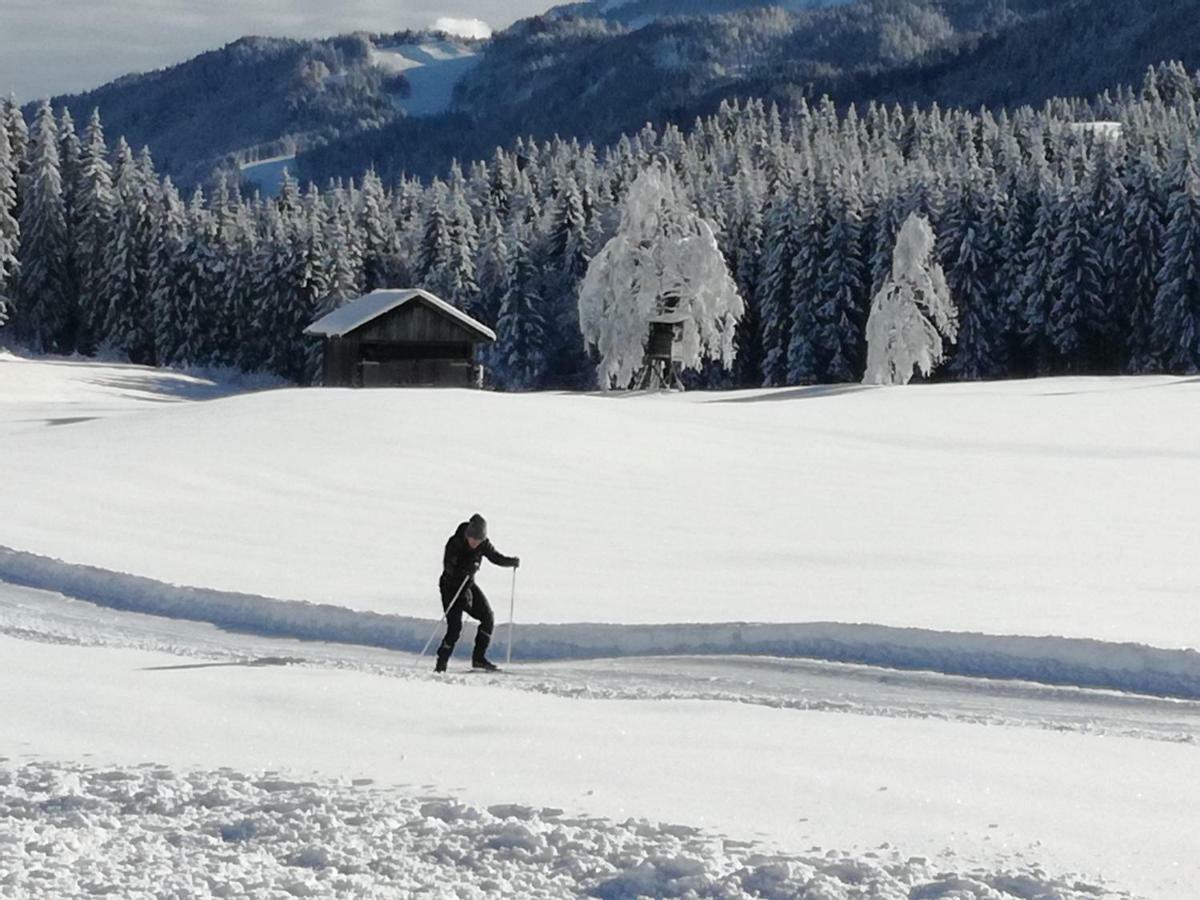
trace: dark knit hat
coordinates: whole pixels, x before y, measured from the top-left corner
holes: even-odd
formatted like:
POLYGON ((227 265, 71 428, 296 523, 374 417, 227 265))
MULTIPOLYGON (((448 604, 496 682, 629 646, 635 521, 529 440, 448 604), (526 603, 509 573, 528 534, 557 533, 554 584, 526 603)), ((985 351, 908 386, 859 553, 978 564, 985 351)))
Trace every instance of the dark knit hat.
POLYGON ((485 540, 487 536, 487 527, 486 520, 477 513, 470 518, 466 532, 466 537, 481 540, 485 540))

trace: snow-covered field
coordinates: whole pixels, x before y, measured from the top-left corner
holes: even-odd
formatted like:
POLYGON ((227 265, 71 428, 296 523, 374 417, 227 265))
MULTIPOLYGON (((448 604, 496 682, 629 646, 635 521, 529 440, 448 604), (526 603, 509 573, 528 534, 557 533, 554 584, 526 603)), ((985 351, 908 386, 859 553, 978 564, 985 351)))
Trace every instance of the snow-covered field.
MULTIPOLYGON (((1200 877, 1199 703, 1198 678, 1195 536, 1199 384, 1181 379, 1082 379, 883 390, 812 389, 683 396, 488 395, 468 392, 289 390, 244 394, 195 378, 125 366, 0 356, 0 691, 0 895, 11 896, 547 896, 994 897, 1194 896, 1200 877), (499 548, 522 556, 513 673, 435 678, 414 654, 432 630, 441 542, 473 510, 488 515, 499 548), (1032 683, 1097 684, 1088 671, 1144 695, 1032 683)), ((480 579, 506 620, 509 573, 485 570, 480 579)))

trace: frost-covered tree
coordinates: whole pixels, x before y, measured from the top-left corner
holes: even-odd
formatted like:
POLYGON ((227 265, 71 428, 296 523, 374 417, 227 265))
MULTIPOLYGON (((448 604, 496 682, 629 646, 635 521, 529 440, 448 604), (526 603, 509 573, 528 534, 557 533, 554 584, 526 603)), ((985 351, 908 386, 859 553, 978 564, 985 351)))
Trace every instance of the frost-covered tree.
POLYGON ((150 306, 153 311, 154 339, 160 364, 173 365, 182 362, 181 353, 185 333, 189 325, 180 286, 186 280, 185 235, 187 224, 185 207, 169 177, 164 180, 161 196, 161 209, 153 236, 151 249, 152 273, 150 284, 150 306))
POLYGON ((161 186, 152 180, 152 174, 145 165, 140 166, 122 138, 118 143, 114 180, 116 195, 114 240, 107 256, 105 287, 107 306, 103 338, 112 346, 126 354, 132 362, 154 363, 154 328, 149 303, 151 252, 154 226, 151 205, 161 186))
POLYGON ((1166 231, 1154 311, 1155 335, 1167 366, 1174 372, 1193 374, 1200 371, 1200 173, 1191 150, 1183 153, 1176 165, 1174 178, 1175 188, 1168 207, 1169 220, 1166 231))
POLYGON ((17 198, 17 166, 11 152, 7 128, 0 127, 0 302, 4 307, 0 312, 0 320, 7 315, 7 303, 4 298, 10 297, 15 287, 19 265, 20 233, 16 212, 17 198))
POLYGON ((505 386, 520 390, 528 390, 542 386, 548 366, 546 323, 542 313, 542 299, 540 293, 541 276, 528 243, 518 226, 514 226, 507 241, 512 253, 512 265, 501 299, 497 327, 498 341, 491 355, 499 379, 505 386))
POLYGON ((944 341, 954 342, 957 336, 957 316, 944 275, 935 255, 936 240, 928 220, 913 212, 902 225, 895 244, 891 274, 874 298, 867 326, 868 356, 864 384, 906 385, 918 369, 926 378, 945 358, 944 341))
POLYGON ((1160 264, 1163 234, 1165 227, 1165 200, 1159 188, 1155 166, 1147 151, 1143 150, 1131 170, 1125 213, 1118 222, 1115 246, 1116 295, 1121 302, 1119 328, 1125 332, 1126 372, 1141 373, 1155 370, 1158 364, 1152 330, 1156 279, 1160 264))
POLYGON ((60 171, 57 124, 48 102, 42 104, 35 121, 29 145, 27 170, 21 179, 20 231, 21 235, 21 265, 17 312, 20 335, 45 351, 60 352, 68 349, 70 316, 67 276, 68 245, 66 216, 60 171))
POLYGON ((646 168, 631 186, 623 208, 620 229, 590 264, 579 294, 580 325, 584 341, 600 353, 599 380, 604 388, 629 386, 643 367, 651 317, 674 315, 683 328, 680 361, 685 369, 699 370, 704 359, 712 359, 729 368, 735 358, 735 330, 745 306, 727 267, 710 224, 692 210, 688 201, 679 194, 668 169, 654 166, 646 168))
POLYGON ((107 255, 111 252, 116 202, 111 166, 107 160, 108 150, 98 112, 92 111, 81 148, 73 214, 74 253, 79 284, 80 321, 77 342, 80 352, 93 353, 107 313, 104 285, 107 255))
POLYGON ((1053 246, 1053 264, 1049 288, 1055 299, 1051 309, 1050 336, 1061 355, 1069 359, 1082 359, 1088 332, 1088 323, 1099 318, 1095 310, 1103 304, 1103 284, 1097 222, 1094 206, 1088 200, 1085 184, 1075 182, 1068 166, 1064 200, 1053 246))

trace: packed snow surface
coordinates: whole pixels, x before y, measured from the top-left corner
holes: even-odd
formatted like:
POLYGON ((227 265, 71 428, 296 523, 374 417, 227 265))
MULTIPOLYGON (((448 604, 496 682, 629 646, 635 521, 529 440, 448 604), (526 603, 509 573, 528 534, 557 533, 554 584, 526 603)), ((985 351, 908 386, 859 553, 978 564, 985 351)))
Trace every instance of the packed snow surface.
MULTIPOLYGON (((524 623, 856 623, 996 635, 1063 636, 1180 649, 1200 646, 1200 563, 1195 550, 1200 486, 1200 381, 1179 378, 1073 379, 887 388, 847 387, 662 395, 497 394, 478 391, 287 389, 179 403, 220 389, 157 372, 28 361, 0 356, 0 470, 20 475, 0 482, 0 546, 165 582, 424 618, 439 614, 436 586, 444 541, 474 511, 486 515, 497 548, 520 557, 517 618, 524 623), (82 395, 51 410, 25 393, 33 380, 39 396, 82 395)), ((509 573, 486 567, 478 580, 499 609, 511 593, 509 573)))
MULTIPOLYGON (((0 895, 18 897, 392 896, 954 898, 1193 898, 1200 873, 1195 821, 1200 707, 1196 697, 1194 511, 1197 384, 1185 379, 1103 379, 897 389, 807 389, 690 396, 501 396, 468 392, 276 390, 244 395, 202 378, 117 364, 0 358, 0 697, 0 895), (437 626, 434 587, 443 540, 473 510, 487 514, 498 547, 521 556, 513 667, 503 676, 467 674, 464 646, 441 678, 414 653, 437 626)), ((493 656, 505 652, 509 572, 482 573, 501 621, 493 656)))

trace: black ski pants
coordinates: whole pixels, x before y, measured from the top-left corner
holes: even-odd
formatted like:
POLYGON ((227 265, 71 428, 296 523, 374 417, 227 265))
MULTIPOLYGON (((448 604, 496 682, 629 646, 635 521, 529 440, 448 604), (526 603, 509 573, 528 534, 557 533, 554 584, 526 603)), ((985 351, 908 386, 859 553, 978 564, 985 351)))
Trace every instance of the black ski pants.
POLYGON ((464 611, 479 622, 474 647, 473 660, 483 660, 490 643, 494 627, 494 615, 486 595, 473 581, 467 583, 455 602, 454 597, 461 584, 461 580, 452 581, 441 577, 439 584, 442 605, 446 613, 447 631, 438 651, 439 656, 449 657, 460 636, 464 611))

